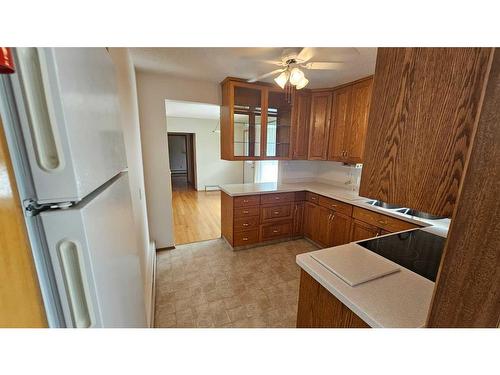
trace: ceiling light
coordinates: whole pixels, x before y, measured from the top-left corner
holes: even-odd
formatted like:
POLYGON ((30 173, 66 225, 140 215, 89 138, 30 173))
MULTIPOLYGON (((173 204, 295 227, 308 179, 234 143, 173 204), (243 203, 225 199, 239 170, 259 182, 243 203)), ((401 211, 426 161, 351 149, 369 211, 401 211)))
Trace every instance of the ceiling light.
POLYGON ((298 68, 294 68, 291 70, 290 77, 290 83, 293 85, 298 85, 305 77, 304 78, 304 73, 298 68))
POLYGON ((284 89, 289 77, 289 73, 287 69, 286 71, 283 72, 276 78, 273 80, 283 89, 284 89))
POLYGON ((303 76, 301 80, 296 84, 296 88, 297 90, 300 89, 304 88, 309 82, 309 80, 303 76))

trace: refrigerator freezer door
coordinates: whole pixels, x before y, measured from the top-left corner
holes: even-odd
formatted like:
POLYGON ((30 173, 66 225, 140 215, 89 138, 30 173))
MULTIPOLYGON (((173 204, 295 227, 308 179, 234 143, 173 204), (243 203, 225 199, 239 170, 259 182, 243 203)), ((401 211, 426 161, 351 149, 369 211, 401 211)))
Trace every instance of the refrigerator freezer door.
POLYGON ((17 72, 11 76, 20 119, 38 202, 43 203, 78 201, 126 168, 126 159, 120 121, 114 67, 107 51, 103 48, 15 48, 17 72))
POLYGON ((71 327, 146 327, 145 307, 139 255, 135 236, 127 173, 123 173, 99 190, 93 193, 79 204, 69 209, 42 212, 41 217, 58 284, 67 325, 71 327))

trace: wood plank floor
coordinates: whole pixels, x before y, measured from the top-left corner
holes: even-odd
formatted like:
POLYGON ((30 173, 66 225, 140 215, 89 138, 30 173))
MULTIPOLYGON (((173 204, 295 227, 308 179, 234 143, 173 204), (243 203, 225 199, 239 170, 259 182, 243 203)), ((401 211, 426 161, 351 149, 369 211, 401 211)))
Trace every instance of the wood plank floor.
POLYGON ((174 233, 176 246, 177 245, 218 238, 221 236, 220 197, 220 191, 197 191, 191 188, 186 188, 175 189, 172 193, 174 224, 174 233))

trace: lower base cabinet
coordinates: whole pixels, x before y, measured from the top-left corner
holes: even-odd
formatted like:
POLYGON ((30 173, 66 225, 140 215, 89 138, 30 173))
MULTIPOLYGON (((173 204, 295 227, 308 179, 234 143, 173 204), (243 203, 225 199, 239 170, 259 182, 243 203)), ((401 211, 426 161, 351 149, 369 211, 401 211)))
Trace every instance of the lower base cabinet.
POLYGON ((321 285, 305 271, 301 269, 298 309, 296 328, 369 328, 369 325, 366 323, 321 285))

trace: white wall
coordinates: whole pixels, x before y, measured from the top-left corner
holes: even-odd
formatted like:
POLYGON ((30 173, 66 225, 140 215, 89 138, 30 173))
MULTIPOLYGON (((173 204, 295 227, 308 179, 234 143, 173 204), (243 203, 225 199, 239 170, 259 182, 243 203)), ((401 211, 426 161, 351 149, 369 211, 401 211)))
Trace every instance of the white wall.
POLYGON ((151 251, 145 195, 143 168, 143 161, 141 147, 141 138, 139 122, 135 71, 127 48, 110 48, 110 54, 116 68, 118 90, 121 115, 129 174, 129 179, 137 241, 137 245, 141 253, 141 265, 144 282, 144 289, 145 301, 148 323, 150 322, 152 303, 153 269, 154 253, 151 251))
POLYGON ((171 184, 169 166, 165 103, 165 99, 190 101, 220 105, 221 99, 220 85, 212 82, 185 79, 164 74, 160 74, 137 71, 137 84, 144 167, 144 172, 148 215, 150 231, 150 236, 156 243, 157 248, 169 247, 174 245, 172 208, 171 197, 171 184))
POLYGON ((220 155, 220 133, 214 133, 213 131, 218 125, 219 120, 207 119, 195 119, 189 118, 167 117, 167 128, 168 132, 178 132, 195 133, 195 152, 196 156, 197 190, 204 190, 205 185, 214 185, 236 183, 243 183, 243 162, 239 161, 229 161, 221 160, 220 155))

